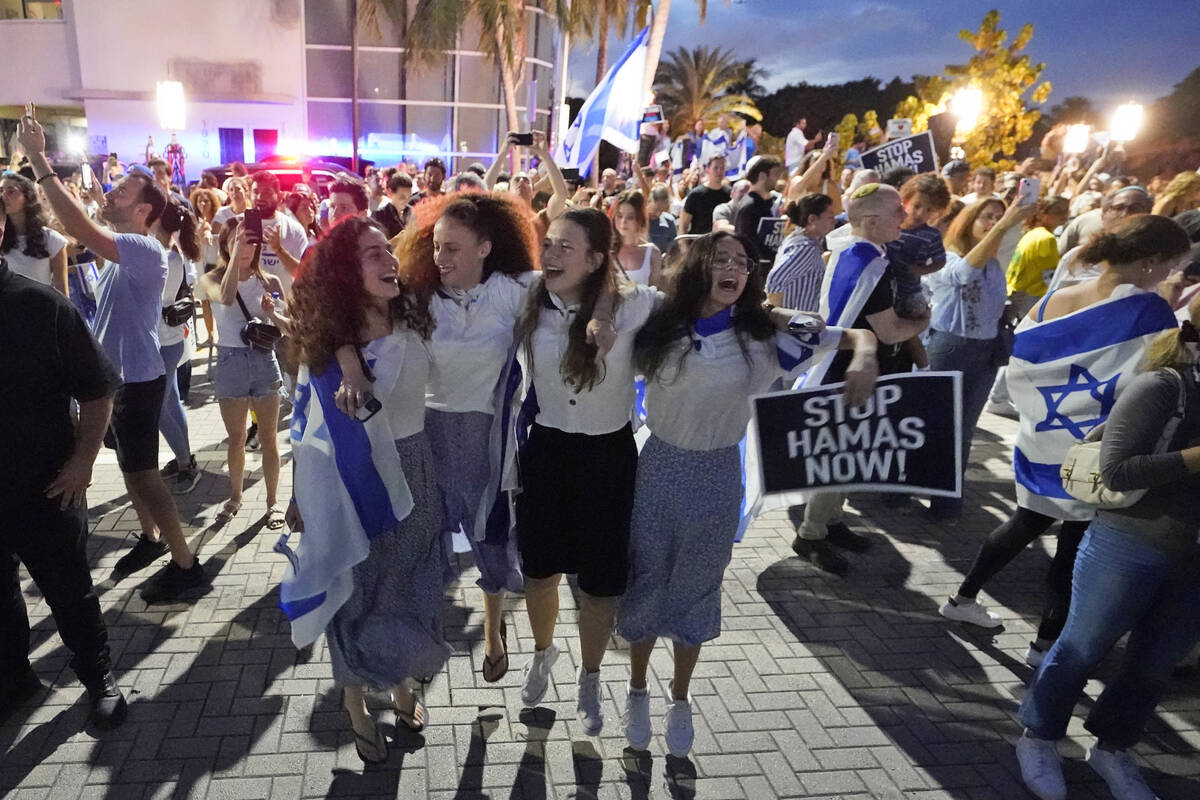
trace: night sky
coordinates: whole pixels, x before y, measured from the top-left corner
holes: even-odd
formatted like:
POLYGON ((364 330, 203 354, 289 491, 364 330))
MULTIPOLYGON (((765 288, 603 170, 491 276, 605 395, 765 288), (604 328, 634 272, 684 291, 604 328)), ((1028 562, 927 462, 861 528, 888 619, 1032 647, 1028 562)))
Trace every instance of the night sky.
MULTIPOLYGON (((957 36, 960 28, 976 29, 988 10, 999 7, 1002 27, 1014 35, 1025 22, 1034 23, 1034 37, 1026 53, 1047 65, 1042 77, 1054 84, 1047 107, 1073 95, 1087 95, 1101 111, 1128 100, 1147 103, 1166 94, 1200 62, 1200 5, 1194 0, 1007 0, 942 0, 938 2, 885 2, 881 1, 815 2, 808 0, 709 0, 706 23, 700 25, 695 0, 673 0, 664 51, 701 44, 733 48, 740 58, 754 58, 769 74, 763 83, 769 91, 792 82, 837 83, 872 75, 886 82, 897 75, 906 80, 913 74, 939 74, 946 63, 964 63, 974 50, 957 36)), ((571 95, 585 96, 594 84, 595 48, 590 43, 571 52, 571 95)), ((621 54, 626 42, 610 39, 610 62, 621 54)))

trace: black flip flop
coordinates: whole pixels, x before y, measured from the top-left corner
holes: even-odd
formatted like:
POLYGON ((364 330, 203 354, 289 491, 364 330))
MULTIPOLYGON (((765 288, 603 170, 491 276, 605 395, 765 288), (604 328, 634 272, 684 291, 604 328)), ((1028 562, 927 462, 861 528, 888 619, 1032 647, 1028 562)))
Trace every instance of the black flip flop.
POLYGON ((507 628, 506 621, 502 621, 500 633, 504 650, 502 654, 494 659, 485 656, 481 671, 484 681, 488 683, 496 683, 505 676, 509 668, 509 659, 507 639, 507 628))

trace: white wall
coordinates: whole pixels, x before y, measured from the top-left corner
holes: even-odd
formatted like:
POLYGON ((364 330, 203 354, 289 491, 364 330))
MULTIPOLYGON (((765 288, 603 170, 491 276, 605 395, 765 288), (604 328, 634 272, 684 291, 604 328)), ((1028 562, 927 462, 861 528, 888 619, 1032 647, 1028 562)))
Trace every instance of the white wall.
POLYGON ((0 49, 5 61, 4 78, 0 82, 0 105, 22 105, 31 100, 40 105, 79 105, 78 101, 64 99, 63 93, 78 85, 77 60, 73 57, 74 45, 67 22, 63 20, 0 20, 0 49))

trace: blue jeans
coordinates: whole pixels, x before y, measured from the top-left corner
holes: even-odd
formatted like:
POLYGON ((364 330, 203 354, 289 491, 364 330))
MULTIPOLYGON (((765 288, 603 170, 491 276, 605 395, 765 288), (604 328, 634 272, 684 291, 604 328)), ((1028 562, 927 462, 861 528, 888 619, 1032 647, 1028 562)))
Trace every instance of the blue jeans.
POLYGON ((159 418, 159 429, 171 449, 180 468, 187 468, 191 455, 188 426, 185 410, 182 404, 176 374, 186 343, 182 341, 176 344, 159 348, 164 363, 166 380, 162 409, 159 418))
POLYGON ((1164 691, 1173 668, 1200 637, 1200 567, 1195 556, 1176 559, 1098 520, 1092 523, 1080 547, 1076 560, 1070 609, 1065 628, 1040 667, 1020 709, 1020 719, 1035 737, 1052 740, 1064 737, 1071 713, 1090 675, 1124 633, 1131 632, 1120 673, 1103 691, 1085 722, 1085 728, 1111 747, 1127 748, 1135 744, 1164 691))
MULTIPOLYGON (((935 371, 958 371, 962 373, 962 468, 965 473, 970 452, 973 433, 986 403, 997 372, 993 359, 996 343, 994 339, 972 339, 940 331, 932 330, 926 347, 931 369, 935 371)), ((935 497, 931 502, 931 508, 961 508, 961 499, 935 497)))

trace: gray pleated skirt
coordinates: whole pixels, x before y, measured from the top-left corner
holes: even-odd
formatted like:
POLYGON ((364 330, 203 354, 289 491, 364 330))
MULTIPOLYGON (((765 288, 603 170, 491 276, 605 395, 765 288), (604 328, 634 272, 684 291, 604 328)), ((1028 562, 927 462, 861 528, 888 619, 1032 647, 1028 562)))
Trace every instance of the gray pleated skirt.
POLYGON ((353 567, 354 591, 326 628, 335 682, 339 685, 354 685, 382 689, 391 688, 407 678, 427 679, 441 670, 452 651, 442 636, 443 563, 441 514, 435 486, 432 455, 427 437, 422 432, 395 442, 414 503, 412 511, 394 529, 371 540, 369 557, 353 567))
POLYGON ((651 436, 644 446, 638 460, 629 554, 630 566, 628 587, 619 609, 617 631, 626 641, 635 642, 659 636, 693 646, 719 637, 721 625, 721 585, 739 523, 743 491, 740 454, 737 446, 708 451, 683 450, 651 436))

